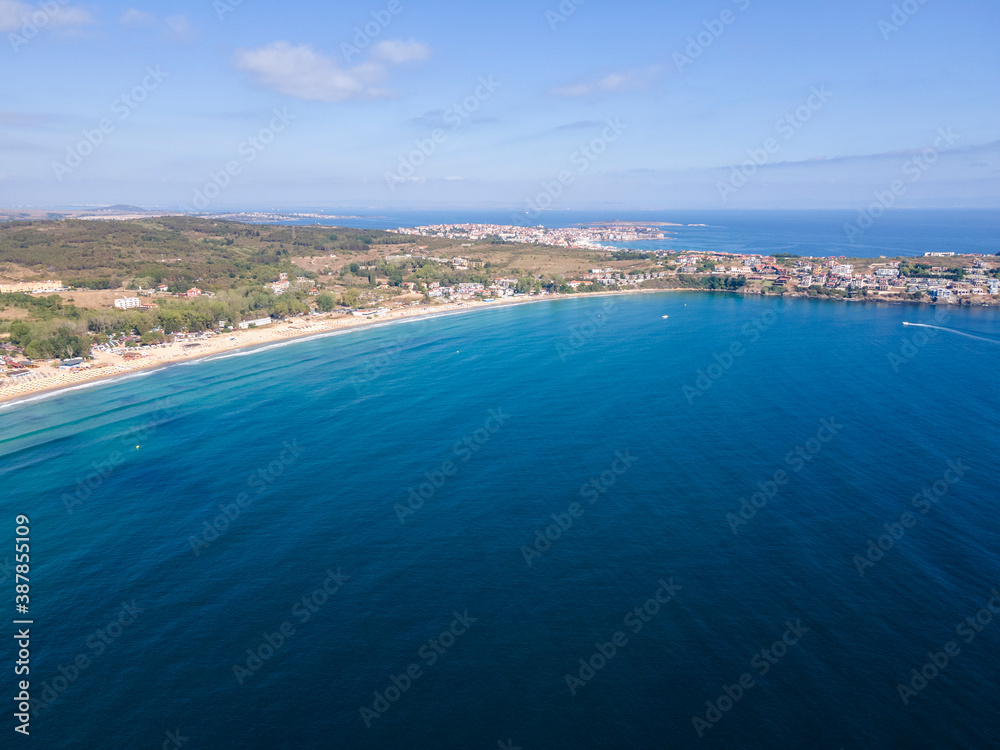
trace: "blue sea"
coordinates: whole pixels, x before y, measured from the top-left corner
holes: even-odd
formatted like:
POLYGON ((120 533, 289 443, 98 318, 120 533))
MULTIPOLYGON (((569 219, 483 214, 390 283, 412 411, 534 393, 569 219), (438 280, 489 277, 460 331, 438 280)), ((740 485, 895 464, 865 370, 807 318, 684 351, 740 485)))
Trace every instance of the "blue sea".
POLYGON ((70 748, 407 748, 468 750, 582 748, 992 748, 1000 743, 1000 580, 997 457, 1000 453, 1000 316, 994 311, 675 292, 544 301, 374 327, 219 356, 0 409, 3 586, 10 618, 0 655, 7 706, 3 747, 70 748), (19 513, 30 531, 30 739, 15 737, 14 544, 19 513))
POLYGON ((448 223, 492 223, 504 225, 562 227, 617 221, 677 224, 663 228, 669 235, 667 240, 612 243, 608 246, 648 250, 693 251, 714 251, 768 255, 778 253, 819 257, 921 256, 926 252, 950 252, 994 255, 1000 253, 1000 211, 993 209, 892 210, 870 221, 855 210, 771 210, 579 211, 557 210, 532 213, 504 211, 440 210, 414 210, 339 216, 324 220, 314 218, 284 222, 299 225, 315 223, 381 229, 448 223))

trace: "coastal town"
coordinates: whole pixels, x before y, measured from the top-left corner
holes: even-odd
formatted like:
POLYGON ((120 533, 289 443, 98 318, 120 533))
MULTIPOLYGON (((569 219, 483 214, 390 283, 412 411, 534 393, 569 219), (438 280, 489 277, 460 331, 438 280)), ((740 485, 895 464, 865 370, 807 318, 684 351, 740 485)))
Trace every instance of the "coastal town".
MULTIPOLYGON (((670 238, 659 226, 646 226, 630 223, 611 223, 585 227, 555 228, 484 224, 446 224, 396 229, 400 234, 474 241, 497 241, 604 250, 617 261, 653 261, 655 265, 638 271, 619 266, 592 268, 585 273, 567 275, 559 283, 575 291, 597 286, 607 289, 655 288, 661 280, 703 279, 720 276, 740 280, 746 292, 854 297, 874 296, 945 302, 965 301, 997 305, 1000 292, 1000 257, 974 254, 958 255, 952 252, 928 252, 924 258, 860 259, 751 254, 708 251, 700 252, 620 247, 622 243, 670 238), (599 243, 617 243, 610 247, 599 243)), ((442 288, 434 296, 483 292, 488 296, 503 296, 515 286, 510 279, 498 278, 473 288, 442 288)), ((428 260, 461 269, 469 267, 470 260, 458 257, 448 259, 428 256, 428 260)), ((419 257, 419 252, 405 257, 419 257)))
POLYGON ((443 224, 422 226, 410 228, 402 227, 392 231, 402 234, 426 237, 442 237, 452 239, 482 240, 581 248, 598 246, 603 242, 631 242, 645 240, 664 240, 670 236, 660 227, 669 225, 644 226, 630 222, 611 222, 581 227, 550 228, 541 225, 535 226, 484 224, 443 224))

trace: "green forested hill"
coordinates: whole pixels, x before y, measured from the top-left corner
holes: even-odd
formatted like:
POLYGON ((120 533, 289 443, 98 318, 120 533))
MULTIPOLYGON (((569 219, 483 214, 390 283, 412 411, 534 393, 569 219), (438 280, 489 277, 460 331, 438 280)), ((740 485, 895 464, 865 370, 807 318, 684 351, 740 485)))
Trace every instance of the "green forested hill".
POLYGON ((372 245, 408 242, 406 238, 381 231, 338 228, 256 225, 186 217, 166 217, 131 221, 97 221, 79 220, 14 222, 0 223, 0 276, 5 269, 58 278, 71 285, 113 289, 129 279, 143 278, 148 284, 166 284, 179 289, 196 281, 208 288, 228 288, 285 264, 290 257, 334 253, 344 256, 367 253, 372 245))

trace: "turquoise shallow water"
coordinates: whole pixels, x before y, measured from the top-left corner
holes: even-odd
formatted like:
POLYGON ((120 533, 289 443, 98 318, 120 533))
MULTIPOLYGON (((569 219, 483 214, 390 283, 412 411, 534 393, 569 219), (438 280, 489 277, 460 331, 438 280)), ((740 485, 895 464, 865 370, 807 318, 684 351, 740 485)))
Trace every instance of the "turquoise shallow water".
MULTIPOLYGON (((13 556, 15 514, 29 515, 32 541, 32 741, 40 748, 160 748, 178 730, 185 748, 498 748, 653 748, 673 747, 986 748, 996 743, 1000 623, 986 607, 1000 579, 996 473, 1000 320, 993 310, 955 310, 942 320, 930 308, 672 293, 553 301, 411 322, 240 353, 0 410, 3 563, 13 556), (898 688, 951 643, 953 655, 904 704, 898 688), (940 325, 944 330, 903 327, 903 321, 940 325)), ((8 638, 3 663, 16 659, 8 638)))

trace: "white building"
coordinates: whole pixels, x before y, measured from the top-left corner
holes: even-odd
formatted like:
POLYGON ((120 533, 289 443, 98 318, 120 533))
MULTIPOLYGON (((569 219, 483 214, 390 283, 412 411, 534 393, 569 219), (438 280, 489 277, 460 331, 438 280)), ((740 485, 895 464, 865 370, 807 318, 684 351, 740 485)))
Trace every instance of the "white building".
POLYGON ((255 320, 243 321, 239 324, 239 328, 245 330, 249 328, 252 324, 255 327, 259 327, 270 324, 274 321, 269 317, 258 319, 255 320))
POLYGON ((120 309, 129 309, 142 307, 142 303, 139 297, 127 297, 114 300, 114 307, 120 309))

